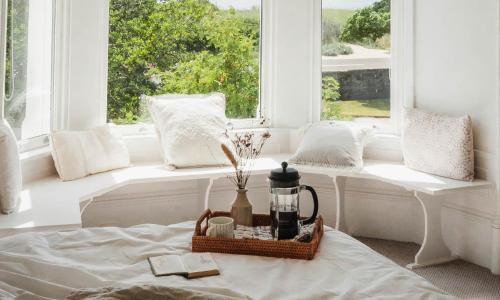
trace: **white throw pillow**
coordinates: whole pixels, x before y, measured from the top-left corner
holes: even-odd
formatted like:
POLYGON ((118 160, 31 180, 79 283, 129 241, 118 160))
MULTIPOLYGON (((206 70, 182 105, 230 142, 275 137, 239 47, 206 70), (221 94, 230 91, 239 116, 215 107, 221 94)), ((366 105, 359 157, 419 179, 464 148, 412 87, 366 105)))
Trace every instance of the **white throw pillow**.
POLYGON ((373 133, 372 128, 353 124, 347 125, 334 122, 321 122, 311 126, 306 132, 296 152, 289 161, 296 164, 303 164, 328 167, 358 169, 363 167, 363 150, 373 133))
POLYGON ((413 169, 449 178, 469 181, 474 179, 474 158, 473 143, 472 122, 469 116, 451 117, 418 109, 406 109, 405 114, 402 141, 402 146, 403 154, 406 166, 413 169))
POLYGON ((18 205, 22 188, 22 175, 18 149, 16 138, 11 128, 5 119, 0 120, 0 205, 2 213, 7 214, 12 213, 18 205))
POLYGON ((65 181, 81 178, 89 175, 120 168, 128 167, 130 164, 130 156, 127 148, 121 137, 113 129, 111 124, 106 124, 90 130, 82 131, 56 131, 52 133, 50 138, 52 149, 52 154, 56 168, 61 179, 65 181))
POLYGON ((165 163, 170 167, 177 168, 225 165, 229 163, 221 149, 221 143, 228 143, 225 134, 227 120, 225 116, 225 96, 219 92, 203 95, 189 95, 173 94, 158 96, 143 96, 148 100, 149 110, 156 127, 165 163))

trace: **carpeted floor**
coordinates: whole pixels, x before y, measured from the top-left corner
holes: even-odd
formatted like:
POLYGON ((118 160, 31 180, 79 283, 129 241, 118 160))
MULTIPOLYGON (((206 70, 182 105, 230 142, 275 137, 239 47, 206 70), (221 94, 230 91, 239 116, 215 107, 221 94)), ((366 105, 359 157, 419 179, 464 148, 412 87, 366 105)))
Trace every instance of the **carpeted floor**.
MULTIPOLYGON (((441 289, 452 295, 467 299, 500 299, 500 275, 494 275, 487 269, 461 260, 457 260, 449 263, 436 266, 415 269, 412 271, 425 278, 441 289)), ((357 239, 383 255, 389 258, 401 266, 405 266, 413 261, 414 256, 418 251, 419 245, 412 243, 399 242, 376 239, 358 237, 357 239)))

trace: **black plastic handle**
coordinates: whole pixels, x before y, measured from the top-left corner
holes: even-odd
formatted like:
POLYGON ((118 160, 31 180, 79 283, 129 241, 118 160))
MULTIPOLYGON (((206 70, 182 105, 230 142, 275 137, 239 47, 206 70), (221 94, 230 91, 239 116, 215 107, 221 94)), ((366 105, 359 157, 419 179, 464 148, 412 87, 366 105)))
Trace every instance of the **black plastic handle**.
POLYGON ((303 225, 312 224, 316 219, 318 211, 318 198, 317 194, 314 189, 310 186, 304 185, 300 186, 304 188, 307 190, 311 193, 313 200, 314 206, 313 213, 311 217, 307 219, 302 222, 303 225))

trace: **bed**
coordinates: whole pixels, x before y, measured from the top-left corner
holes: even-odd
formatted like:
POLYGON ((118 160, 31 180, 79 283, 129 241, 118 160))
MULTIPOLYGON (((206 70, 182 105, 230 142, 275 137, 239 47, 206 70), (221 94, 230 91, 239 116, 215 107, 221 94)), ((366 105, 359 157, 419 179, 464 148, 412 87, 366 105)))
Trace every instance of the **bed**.
POLYGON ((153 277, 146 257, 168 253, 179 254, 190 251, 190 242, 194 226, 194 221, 166 226, 146 224, 127 228, 90 228, 66 232, 26 233, 0 238, 0 297, 26 299, 60 299, 84 289, 97 293, 103 287, 125 288, 135 286, 148 287, 179 288, 188 293, 182 298, 201 299, 374 299, 454 299, 421 277, 397 265, 346 234, 327 227, 315 259, 311 261, 222 254, 212 254, 221 271, 221 275, 191 280, 178 276, 153 277))

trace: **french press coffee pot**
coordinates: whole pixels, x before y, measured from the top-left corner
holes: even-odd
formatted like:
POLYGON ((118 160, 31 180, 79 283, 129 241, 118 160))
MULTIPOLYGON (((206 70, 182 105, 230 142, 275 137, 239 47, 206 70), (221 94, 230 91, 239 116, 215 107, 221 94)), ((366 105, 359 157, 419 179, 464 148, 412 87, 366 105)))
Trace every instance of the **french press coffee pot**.
POLYGON ((282 168, 272 170, 270 176, 268 177, 270 185, 270 214, 272 222, 271 225, 271 233, 274 239, 291 239, 299 234, 300 226, 310 224, 315 221, 318 210, 318 198, 316 192, 312 187, 305 185, 300 185, 299 182, 300 177, 298 171, 293 168, 288 168, 287 162, 282 162, 282 168), (312 195, 314 206, 313 214, 309 219, 300 220, 300 191, 305 190, 309 191, 312 195))

